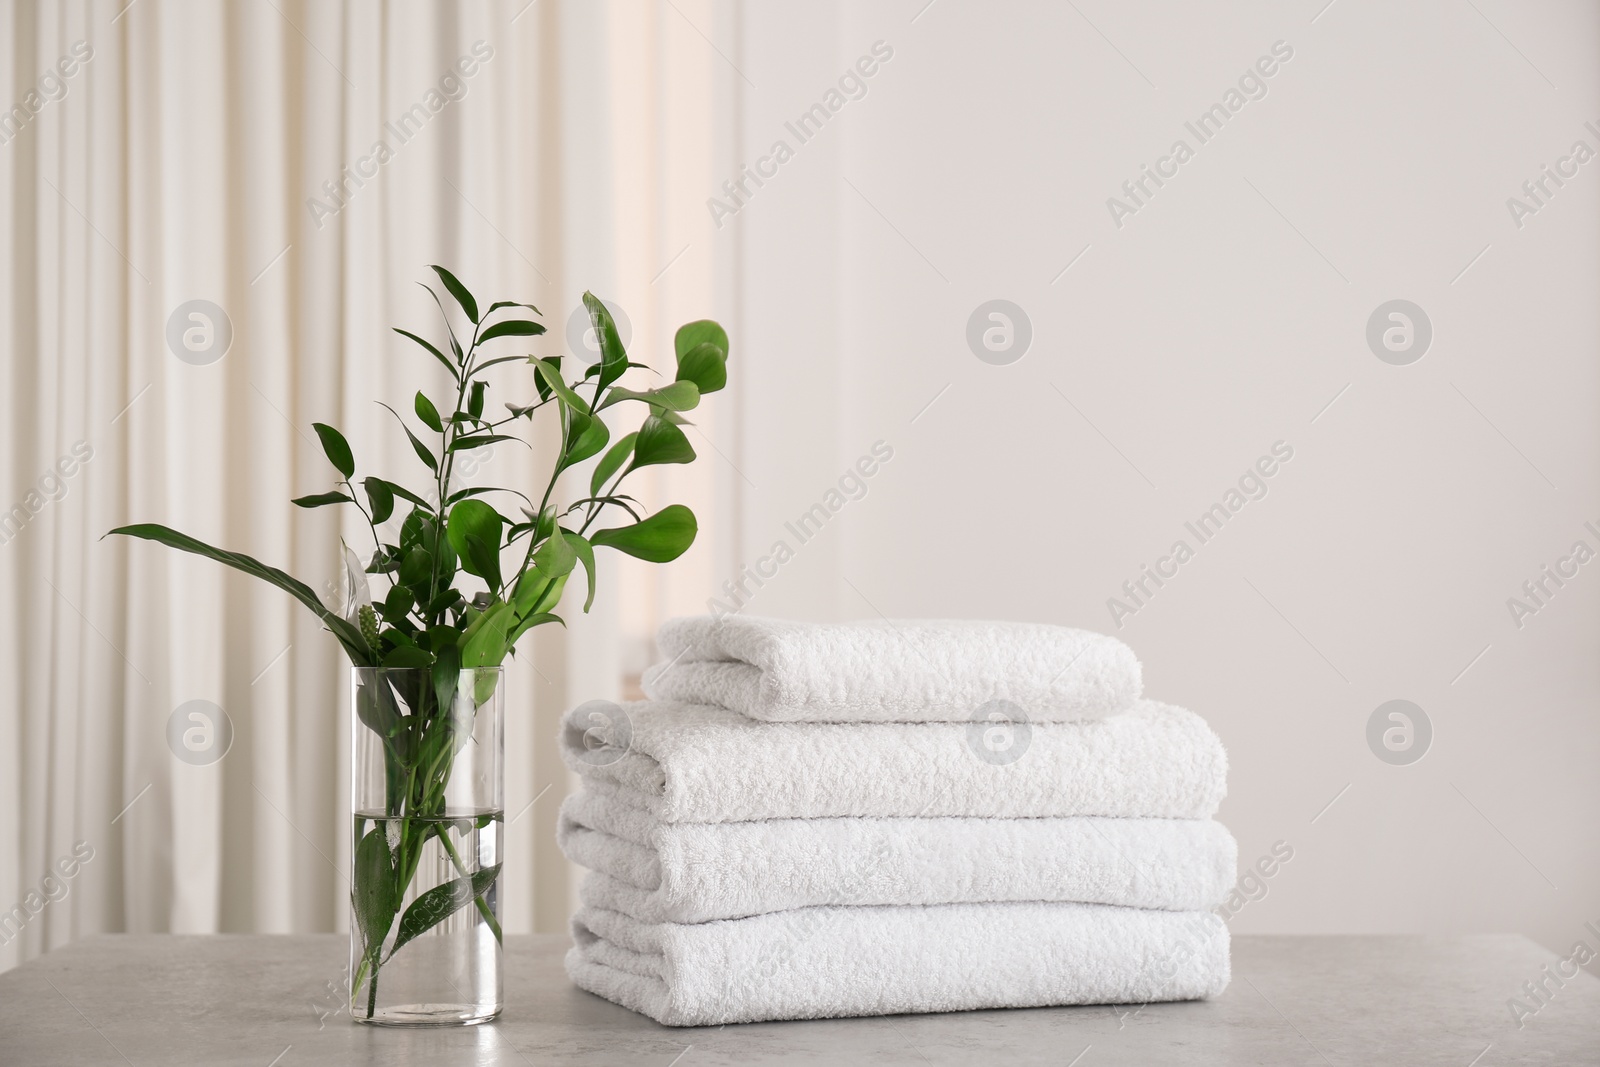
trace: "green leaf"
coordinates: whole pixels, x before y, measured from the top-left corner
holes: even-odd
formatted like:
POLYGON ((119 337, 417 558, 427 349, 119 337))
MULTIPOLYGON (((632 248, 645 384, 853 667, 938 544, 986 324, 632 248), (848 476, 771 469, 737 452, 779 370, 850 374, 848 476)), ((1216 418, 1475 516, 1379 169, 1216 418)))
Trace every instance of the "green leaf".
POLYGON ((541 613, 554 606, 558 602, 567 577, 577 564, 578 552, 559 527, 555 527, 548 538, 532 553, 532 567, 520 576, 512 600, 519 616, 541 613))
POLYGON ((447 532, 441 529, 437 541, 437 549, 438 565, 441 595, 453 584, 458 565, 459 555, 454 549, 448 538, 447 532))
POLYGON ((402 329, 394 328, 394 332, 398 333, 412 340, 436 357, 450 373, 453 379, 459 381, 460 373, 456 365, 435 346, 418 335, 402 329))
POLYGON ((629 555, 652 562, 663 563, 677 558, 693 543, 697 530, 696 520, 689 508, 674 503, 640 522, 628 526, 597 531, 589 538, 595 547, 612 547, 629 555))
POLYGON ((560 468, 565 469, 590 458, 604 448, 609 439, 609 430, 605 423, 599 419, 571 412, 568 427, 568 438, 560 468))
MULTIPOLYGON (((552 395, 551 388, 543 374, 538 374, 535 382, 539 397, 543 401, 548 401, 552 395)), ((559 379, 562 358, 559 354, 545 358, 545 362, 549 363, 555 370, 559 379)), ((529 356, 527 360, 531 363, 536 361, 539 357, 529 356)))
POLYGON ((629 458, 638 435, 632 432, 619 439, 595 466, 591 479, 591 495, 598 495, 602 486, 629 458))
POLYGON ((353 498, 342 492, 335 491, 295 498, 291 501, 294 505, 304 508, 314 508, 336 503, 353 502, 353 498))
POLYGON ((448 635, 452 640, 439 646, 436 652, 436 658, 432 671, 432 680, 435 692, 436 706, 441 713, 448 713, 454 702, 454 697, 461 673, 460 666, 460 648, 453 640, 456 636, 453 632, 448 635))
POLYGON ((725 331, 716 321, 707 319, 688 323, 679 328, 675 335, 674 344, 676 357, 681 363, 688 354, 701 344, 708 343, 718 348, 726 355, 729 351, 729 341, 725 331))
POLYGON ((568 542, 563 530, 557 526, 552 528, 548 537, 532 554, 531 561, 547 578, 565 576, 575 567, 577 558, 576 551, 568 542))
POLYGON ((383 658, 382 665, 385 669, 428 668, 433 665, 435 657, 427 651, 415 646, 402 645, 393 649, 383 658))
POLYGON ((697 457, 684 432, 677 426, 656 415, 651 415, 641 425, 634 448, 634 457, 629 469, 635 469, 651 465, 690 463, 697 457))
POLYGON ((527 502, 526 495, 517 490, 502 487, 486 486, 469 486, 452 493, 446 503, 453 504, 460 500, 493 492, 504 492, 514 494, 527 502))
POLYGON ((382 612, 386 620, 392 623, 404 619, 414 602, 414 597, 411 591, 406 585, 397 583, 393 585, 383 601, 382 612))
POLYGON ((701 343, 679 357, 676 377, 679 382, 693 382, 701 395, 721 390, 726 384, 726 352, 711 343, 701 343))
POLYGON ((443 425, 439 414, 434 404, 419 390, 415 396, 414 408, 417 416, 422 423, 436 433, 442 433, 443 425))
POLYGON ((526 508, 522 509, 525 516, 535 521, 534 534, 534 542, 540 542, 547 538, 556 525, 556 508, 553 504, 544 508, 540 515, 534 516, 530 510, 526 508))
POLYGON ((354 859, 354 880, 352 888, 352 900, 368 955, 376 957, 393 921, 399 898, 396 883, 393 861, 382 819, 378 820, 374 828, 363 837, 357 846, 354 859))
POLYGON ((394 487, 381 479, 369 477, 362 482, 369 501, 372 523, 376 525, 383 523, 392 515, 395 496, 394 487))
POLYGON ((590 415, 590 410, 586 402, 568 386, 562 377, 557 365, 548 360, 530 356, 530 360, 536 367, 540 377, 548 388, 556 393, 567 407, 576 412, 586 416, 590 415))
POLYGON ((447 648, 456 649, 459 643, 460 632, 455 628, 449 625, 437 625, 418 635, 418 643, 437 653, 447 648))
POLYGON ((403 945, 444 920, 461 908, 487 892, 498 876, 501 868, 499 864, 473 872, 469 877, 455 879, 437 886, 418 896, 401 917, 395 942, 389 953, 390 960, 403 945))
POLYGON ((447 527, 448 539, 467 572, 491 582, 491 589, 498 588, 500 572, 498 561, 498 552, 501 541, 501 530, 506 521, 490 504, 475 498, 467 498, 456 503, 450 511, 447 527), (481 549, 475 554, 469 549, 472 538, 480 541, 481 549))
POLYGON ((485 317, 501 309, 511 307, 519 307, 526 308, 532 311, 536 314, 542 314, 537 307, 532 304, 512 301, 496 301, 489 307, 485 313, 485 317))
POLYGON ((432 556, 424 547, 419 545, 411 548, 402 560, 399 572, 399 580, 405 585, 420 593, 419 603, 423 596, 427 596, 432 572, 432 556))
POLYGON ((356 700, 357 714, 361 722, 380 737, 388 738, 400 717, 394 702, 394 696, 386 681, 381 678, 368 678, 357 687, 356 700))
POLYGON ((247 555, 216 548, 163 525, 148 523, 115 528, 107 533, 141 538, 212 559, 263 580, 289 593, 317 615, 341 643, 356 666, 376 666, 375 656, 368 648, 357 627, 327 608, 312 589, 281 570, 267 566, 247 555))
POLYGON ((384 544, 376 551, 366 569, 367 574, 391 574, 398 569, 401 558, 400 552, 397 546, 390 544, 384 544))
POLYGON ((479 339, 480 344, 499 337, 508 336, 535 336, 544 334, 546 330, 544 326, 536 322, 525 320, 506 320, 495 324, 489 327, 480 334, 479 339))
POLYGON ((572 548, 585 570, 587 581, 587 596, 582 610, 586 613, 590 610, 596 594, 596 574, 594 554, 592 545, 585 537, 562 528, 562 532, 566 541, 572 548))
MULTIPOLYGON (((598 362, 587 367, 583 376, 584 381, 597 376, 601 373, 602 365, 598 362)), ((653 368, 646 364, 637 362, 631 360, 625 365, 624 370, 631 369, 637 369, 650 370, 654 373, 653 368)))
POLYGON ((463 569, 483 577, 491 595, 497 594, 502 585, 498 552, 475 534, 467 534, 466 539, 466 551, 460 554, 463 561, 463 569))
MULTIPOLYGON (((433 289, 424 283, 417 283, 425 290, 434 301, 440 313, 449 337, 451 351, 455 358, 455 365, 462 366, 465 362, 464 353, 456 336, 448 314, 441 299, 433 289)), ((459 381, 460 374, 456 375, 459 381)))
POLYGON ((691 410, 699 404, 700 392, 695 382, 680 380, 669 385, 651 390, 638 392, 618 386, 611 388, 597 410, 602 410, 616 403, 631 400, 645 401, 653 406, 676 411, 691 410))
POLYGON ((497 600, 462 633, 460 644, 460 657, 462 670, 488 666, 498 666, 503 659, 507 648, 506 638, 515 622, 514 610, 511 604, 497 600))
POLYGON ((431 514, 433 510, 432 504, 421 496, 392 481, 370 477, 364 480, 369 484, 375 482, 379 483, 394 496, 406 500, 413 504, 425 514, 431 514))
POLYGON ((476 364, 473 370, 474 375, 479 374, 493 366, 510 362, 525 362, 529 357, 525 355, 513 355, 499 357, 476 364))
POLYGON ((613 318, 603 303, 591 293, 586 291, 583 295, 582 300, 590 315, 591 321, 600 344, 601 356, 598 389, 602 391, 623 374, 628 366, 628 358, 613 318))
MULTIPOLYGON (((458 610, 466 604, 466 600, 459 591, 452 588, 446 588, 428 605, 424 614, 431 615, 437 615, 450 610, 458 610)), ((453 627, 449 627, 454 635, 453 639, 459 638, 459 632, 453 627)))
POLYGON ((418 457, 432 470, 437 472, 438 461, 430 450, 413 433, 394 409, 385 403, 378 402, 394 415, 409 439, 418 457))
POLYGON ((460 437, 451 443, 448 452, 452 453, 469 450, 488 445, 503 442, 514 442, 526 445, 525 441, 513 435, 491 434, 473 434, 460 437))
POLYGON ((421 508, 414 508, 403 521, 401 526, 399 547, 405 552, 421 544, 423 531, 425 527, 430 521, 432 517, 421 508))
POLYGON ((508 637, 508 647, 513 646, 527 630, 539 625, 555 623, 565 626, 564 622, 559 616, 546 612, 526 616, 521 618, 508 637))
MULTIPOLYGON (((551 581, 543 582, 536 596, 530 599, 526 610, 519 612, 521 618, 548 613, 559 604, 571 574, 563 574, 551 581)), ((514 640, 514 634, 521 631, 514 628, 512 637, 508 638, 508 647, 514 640)), ((534 573, 535 578, 541 577, 534 573)))
POLYGON ((447 289, 471 322, 476 325, 479 321, 479 315, 475 299, 472 295, 453 274, 441 266, 433 265, 432 269, 436 272, 447 289))
POLYGON ((438 461, 431 451, 407 427, 405 432, 418 458, 433 471, 437 472, 438 461))
POLYGON ((353 476, 355 466, 350 448, 345 438, 337 429, 322 423, 313 423, 325 454, 334 467, 347 479, 353 476))
POLYGON ((636 498, 626 494, 607 494, 578 499, 569 507, 568 512, 589 504, 614 505, 625 509, 637 522, 644 517, 635 509, 634 505, 639 503, 636 498))
POLYGON ((474 419, 480 419, 483 413, 487 382, 482 380, 473 381, 468 404, 468 414, 474 419))

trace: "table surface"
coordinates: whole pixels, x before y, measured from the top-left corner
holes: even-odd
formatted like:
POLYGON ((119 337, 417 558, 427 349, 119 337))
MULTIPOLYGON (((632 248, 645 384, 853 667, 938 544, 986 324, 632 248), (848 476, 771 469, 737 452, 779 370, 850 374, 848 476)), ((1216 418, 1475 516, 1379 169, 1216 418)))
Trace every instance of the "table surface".
POLYGON ((571 986, 561 966, 567 939, 559 934, 507 938, 505 1013, 493 1025, 437 1030, 381 1029, 351 1024, 339 991, 348 942, 341 935, 106 936, 85 939, 0 975, 0 1062, 40 1066, 100 1064, 296 1066, 341 1064, 587 1064, 701 1067, 716 1064, 1043 1064, 1078 1067, 1126 1064, 1372 1065, 1600 1064, 1600 981, 1584 972, 1564 982, 1520 1029, 1506 1003, 1557 957, 1520 936, 1434 937, 1235 937, 1234 979, 1224 995, 1208 1002, 1127 1007, 1073 1007, 739 1025, 692 1029, 667 1028, 571 986))

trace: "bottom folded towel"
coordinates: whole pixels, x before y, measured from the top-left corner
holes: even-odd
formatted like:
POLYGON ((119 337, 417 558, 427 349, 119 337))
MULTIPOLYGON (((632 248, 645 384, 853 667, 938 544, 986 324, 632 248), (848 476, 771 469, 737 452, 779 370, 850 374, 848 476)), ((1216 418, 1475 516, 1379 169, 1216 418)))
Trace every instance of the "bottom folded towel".
POLYGON ((1210 912, 1173 912, 1077 903, 983 903, 928 906, 816 907, 699 924, 644 923, 605 908, 583 907, 572 920, 574 946, 566 957, 567 972, 576 985, 673 1027, 776 1020, 1081 1004, 1134 1003, 1198 999, 1219 994, 1230 981, 1228 929, 1210 912))

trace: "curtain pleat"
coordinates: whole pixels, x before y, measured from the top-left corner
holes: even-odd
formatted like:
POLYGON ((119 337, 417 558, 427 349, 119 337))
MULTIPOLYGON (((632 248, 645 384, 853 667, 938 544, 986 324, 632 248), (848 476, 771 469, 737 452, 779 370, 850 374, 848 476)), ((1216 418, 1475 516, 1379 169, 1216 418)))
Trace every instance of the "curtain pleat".
MULTIPOLYGON (((78 41, 91 55, 0 148, 0 220, 4 221, 0 323, 8 350, 0 371, 0 969, 89 932, 332 931, 346 926, 348 706, 343 655, 312 616, 279 592, 208 561, 102 533, 124 522, 157 521, 285 568, 332 599, 339 593, 340 538, 369 553, 366 530, 329 510, 292 510, 287 498, 330 488, 333 476, 310 427, 317 420, 342 428, 364 473, 414 479, 415 457, 378 399, 407 412, 416 388, 443 393, 443 372, 389 328, 438 333, 438 310, 417 284, 442 262, 487 299, 531 300, 543 309, 550 334, 529 350, 562 352, 566 318, 586 287, 637 309, 634 344, 651 360, 671 351, 671 322, 709 315, 710 241, 658 285, 652 277, 690 237, 697 192, 669 211, 650 196, 669 172, 709 188, 711 97, 704 46, 669 8, 549 2, 427 4, 296 0, 67 0, 0 6, 0 108, 23 102, 78 41), (203 766, 178 759, 167 737, 173 712, 195 699, 221 706, 233 730, 227 755, 203 766), (233 338, 213 362, 180 360, 167 341, 173 312, 197 299, 221 307, 233 338), (664 106, 676 117, 677 139, 660 135, 664 106), (675 97, 663 105, 664 68, 673 72, 675 97), (381 140, 393 158, 364 164, 381 140), (403 115, 425 121, 396 135, 403 115)), ((553 846, 554 811, 570 786, 552 746, 558 714, 577 700, 621 694, 624 617, 636 646, 661 614, 655 577, 615 567, 589 617, 570 604, 571 634, 547 628, 523 643, 509 675, 507 930, 561 929, 570 910, 571 873, 553 846)), ((554 444, 546 427, 532 451, 504 445, 475 458, 483 481, 530 485, 554 444)), ((706 510, 714 474, 690 484, 646 487, 706 510)), ((711 5, 679 4, 706 27, 716 21, 711 5)), ((508 386, 493 403, 527 399, 508 386)))

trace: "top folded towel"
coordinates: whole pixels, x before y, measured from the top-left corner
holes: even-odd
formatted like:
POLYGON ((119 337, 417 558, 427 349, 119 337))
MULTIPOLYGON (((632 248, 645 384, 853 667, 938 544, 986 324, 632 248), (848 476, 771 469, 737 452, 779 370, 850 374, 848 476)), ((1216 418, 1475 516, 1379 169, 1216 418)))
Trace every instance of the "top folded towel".
POLYGON ((1101 718, 1126 709, 1141 697, 1141 665, 1131 650, 1115 638, 1055 625, 980 621, 890 620, 821 624, 731 615, 678 618, 663 624, 658 637, 666 661, 645 671, 642 688, 653 699, 722 706, 751 718, 772 721, 843 722, 923 722, 972 720, 991 701, 1008 701, 1020 706, 1032 722, 1101 718))

